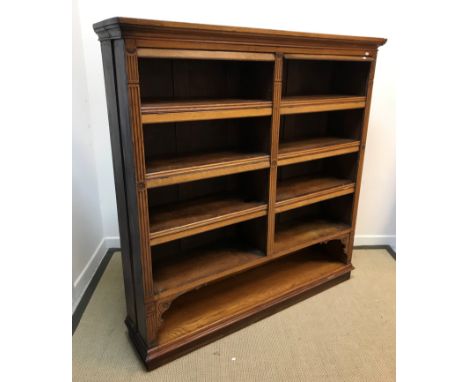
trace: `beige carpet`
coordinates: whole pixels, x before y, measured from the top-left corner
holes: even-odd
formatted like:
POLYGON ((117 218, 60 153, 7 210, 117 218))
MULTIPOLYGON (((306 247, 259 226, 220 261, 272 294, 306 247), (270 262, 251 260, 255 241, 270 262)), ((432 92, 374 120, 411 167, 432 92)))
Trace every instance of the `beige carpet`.
POLYGON ((151 372, 146 372, 131 345, 124 325, 125 309, 121 262, 119 254, 114 255, 89 304, 73 337, 73 381, 114 381, 267 381, 395 381, 395 262, 385 250, 356 250, 353 261, 356 268, 352 273, 351 279, 339 285, 174 361, 151 372))

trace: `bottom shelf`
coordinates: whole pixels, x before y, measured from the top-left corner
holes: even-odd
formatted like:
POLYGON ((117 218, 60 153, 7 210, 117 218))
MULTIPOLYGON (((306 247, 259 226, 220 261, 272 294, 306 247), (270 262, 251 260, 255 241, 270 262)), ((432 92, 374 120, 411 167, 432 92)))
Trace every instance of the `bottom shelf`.
POLYGON ((336 260, 315 247, 310 247, 296 254, 282 258, 257 268, 183 295, 174 301, 169 309, 164 315, 164 323, 159 334, 159 345, 162 346, 177 342, 181 343, 202 335, 243 317, 266 308, 294 295, 302 290, 320 284, 349 272, 353 267, 349 264, 345 264, 336 260))
POLYGON ((292 251, 297 250, 324 240, 328 237, 333 236, 345 235, 350 232, 351 228, 349 225, 337 222, 326 220, 310 220, 304 219, 302 220, 292 221, 280 224, 276 229, 274 248, 274 253, 276 257, 292 251))
POLYGON ((253 247, 246 245, 242 245, 233 240, 230 242, 219 242, 209 245, 204 246, 197 250, 192 250, 186 251, 177 256, 167 256, 160 260, 154 262, 153 270, 154 280, 154 288, 161 296, 179 293, 190 289, 202 286, 203 284, 218 278, 222 278, 224 274, 229 274, 233 269, 246 267, 263 257, 263 253, 253 247))

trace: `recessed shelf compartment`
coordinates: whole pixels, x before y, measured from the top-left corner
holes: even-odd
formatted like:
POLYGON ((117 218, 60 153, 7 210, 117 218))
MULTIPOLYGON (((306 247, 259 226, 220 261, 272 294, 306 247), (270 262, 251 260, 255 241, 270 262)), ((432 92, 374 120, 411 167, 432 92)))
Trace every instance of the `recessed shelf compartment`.
POLYGON ((288 115, 281 118, 279 150, 278 157, 278 165, 281 166, 316 159, 356 152, 360 150, 361 129, 363 118, 363 110, 358 109, 354 110, 346 110, 288 115))
POLYGON ((152 254, 154 286, 158 298, 165 298, 178 295, 185 292, 236 273, 253 266, 265 256, 266 230, 266 218, 263 217, 185 238, 152 247, 152 254))
POLYGON ((144 126, 144 134, 146 165, 146 181, 148 187, 156 187, 224 175, 266 168, 270 166, 269 147, 270 117, 257 118, 233 119, 175 123, 153 124, 144 126))
POLYGON ((150 244, 154 245, 189 236, 221 227, 267 215, 267 174, 266 170, 261 170, 226 176, 152 189, 148 190, 150 237, 150 244))
POLYGON ((284 257, 216 283, 185 294, 173 301, 170 307, 163 316, 163 323, 158 337, 159 343, 163 346, 176 340, 182 342, 191 335, 198 335, 215 330, 225 321, 233 322, 254 314, 260 307, 265 308, 278 302, 285 298, 299 294, 306 289, 334 279, 351 271, 353 266, 340 261, 333 253, 329 253, 324 246, 315 246, 306 249, 296 254, 284 257))
POLYGON ((283 88, 283 97, 312 96, 360 96, 365 97, 367 90, 367 82, 370 69, 370 62, 366 62, 321 60, 304 60, 286 59, 284 63, 283 76, 285 85, 283 88))
POLYGON ((366 104, 367 81, 371 63, 367 62, 321 60, 285 59, 283 73, 283 86, 281 106, 280 111, 282 115, 313 112, 354 109, 363 109, 366 104))
POLYGON ((303 207, 290 210, 276 215, 275 222, 274 256, 278 256, 298 250, 308 246, 335 238, 347 234, 351 231, 351 216, 353 204, 353 199, 352 195, 346 195, 330 200, 324 201, 303 207))
POLYGON ((357 168, 357 154, 349 154, 341 156, 305 162, 287 166, 279 167, 278 174, 275 211, 278 213, 321 201, 353 193, 355 189, 355 180, 357 168))
POLYGON ((140 88, 142 103, 142 124, 174 121, 203 120, 226 118, 271 115, 271 111, 273 63, 268 61, 205 60, 201 59, 167 58, 139 58, 139 66, 140 88))

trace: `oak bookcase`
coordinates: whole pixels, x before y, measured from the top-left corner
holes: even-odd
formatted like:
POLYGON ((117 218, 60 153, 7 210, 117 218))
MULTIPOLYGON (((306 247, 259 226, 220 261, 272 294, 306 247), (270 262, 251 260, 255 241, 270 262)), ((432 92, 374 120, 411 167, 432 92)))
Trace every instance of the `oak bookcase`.
POLYGON ((120 230, 129 335, 147 367, 151 369, 350 277, 353 242, 377 49, 386 39, 291 32, 120 18, 106 19, 94 25, 102 50, 120 230))

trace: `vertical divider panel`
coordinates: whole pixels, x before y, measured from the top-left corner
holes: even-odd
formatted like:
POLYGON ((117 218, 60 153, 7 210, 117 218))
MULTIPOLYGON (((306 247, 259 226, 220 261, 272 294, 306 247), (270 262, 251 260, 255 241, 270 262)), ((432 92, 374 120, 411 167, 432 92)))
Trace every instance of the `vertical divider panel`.
POLYGON ((270 154, 271 158, 270 163, 269 189, 268 212, 267 246, 267 256, 272 255, 274 246, 275 224, 275 210, 276 196, 277 174, 278 152, 280 123, 280 110, 282 87, 282 81, 283 53, 276 53, 275 58, 273 82, 273 89, 272 110, 271 125, 270 154))
POLYGON ((351 262, 354 242, 358 205, 360 193, 364 159, 369 118, 370 114, 371 100, 373 85, 377 56, 377 52, 375 52, 375 56, 370 65, 368 79, 367 83, 366 102, 362 127, 360 147, 356 180, 356 184, 353 203, 351 226, 352 228, 350 236, 350 240, 348 240, 348 247, 346 252, 348 255, 348 262, 351 262))

